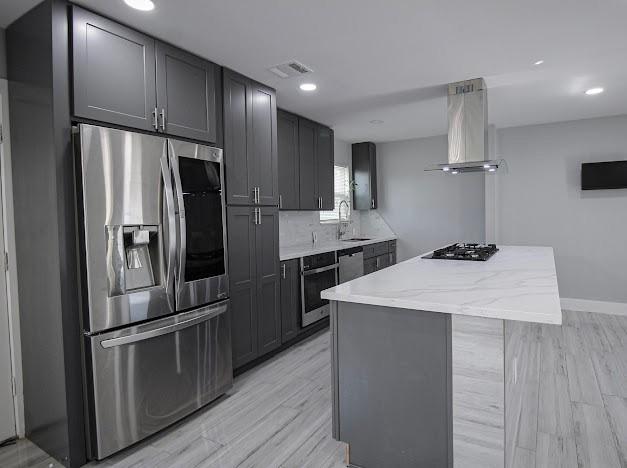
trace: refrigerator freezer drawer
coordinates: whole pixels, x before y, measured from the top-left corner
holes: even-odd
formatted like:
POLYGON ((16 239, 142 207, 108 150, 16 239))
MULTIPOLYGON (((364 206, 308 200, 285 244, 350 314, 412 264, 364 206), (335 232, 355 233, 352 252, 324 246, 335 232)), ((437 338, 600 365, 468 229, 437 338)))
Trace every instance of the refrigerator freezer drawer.
POLYGON ((232 386, 232 367, 228 300, 220 303, 129 328, 86 338, 91 362, 90 390, 92 394, 90 413, 90 424, 93 458, 102 459, 168 426, 218 397, 232 386))

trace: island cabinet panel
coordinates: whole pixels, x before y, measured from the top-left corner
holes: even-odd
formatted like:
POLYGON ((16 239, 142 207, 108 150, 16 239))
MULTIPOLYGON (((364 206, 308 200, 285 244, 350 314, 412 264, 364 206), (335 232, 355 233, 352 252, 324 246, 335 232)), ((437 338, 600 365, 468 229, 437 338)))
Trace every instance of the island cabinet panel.
POLYGON ((277 116, 278 142, 278 163, 279 185, 279 205, 280 209, 291 210, 298 210, 300 206, 299 201, 299 193, 300 189, 299 178, 298 118, 298 117, 290 113, 279 110, 277 116))
POLYGON ((296 337, 299 332, 299 325, 301 313, 300 306, 300 302, 299 259, 294 259, 281 262, 281 320, 282 342, 286 342, 296 337))
POLYGON ((231 298, 233 367, 237 368, 277 348, 281 343, 280 275, 278 241, 278 207, 243 207, 233 206, 227 208, 230 294, 231 298))
POLYGON ((453 436, 453 451, 455 466, 464 467, 499 467, 504 466, 505 456, 505 405, 504 320, 454 315, 452 319, 452 364, 453 436))
POLYGON ((219 67, 212 63, 189 53, 161 42, 156 42, 157 99, 157 104, 160 130, 171 135, 216 143, 219 125, 218 120, 221 116, 221 107, 218 103, 216 89, 221 89, 217 85, 220 81, 219 67))
POLYGON ((342 302, 333 302, 331 314, 332 380, 333 410, 333 437, 349 444, 350 466, 377 467, 436 467, 451 468, 453 464, 450 440, 452 436, 450 358, 450 315, 342 302))
POLYGON ((156 131, 154 111, 156 106, 155 67, 155 40, 145 35, 76 6, 72 6, 73 66, 73 112, 75 116, 146 130, 156 131))

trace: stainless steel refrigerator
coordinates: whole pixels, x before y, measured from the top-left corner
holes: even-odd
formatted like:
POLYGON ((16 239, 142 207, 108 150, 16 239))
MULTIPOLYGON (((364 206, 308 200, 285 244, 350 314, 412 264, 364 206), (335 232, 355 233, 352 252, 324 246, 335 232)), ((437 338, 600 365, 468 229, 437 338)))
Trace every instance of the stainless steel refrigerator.
POLYGON ((74 130, 76 161, 80 248, 83 253, 81 291, 83 306, 83 319, 89 450, 92 458, 102 459, 166 427, 223 394, 232 384, 232 373, 223 166, 221 149, 150 135, 82 124, 74 130))

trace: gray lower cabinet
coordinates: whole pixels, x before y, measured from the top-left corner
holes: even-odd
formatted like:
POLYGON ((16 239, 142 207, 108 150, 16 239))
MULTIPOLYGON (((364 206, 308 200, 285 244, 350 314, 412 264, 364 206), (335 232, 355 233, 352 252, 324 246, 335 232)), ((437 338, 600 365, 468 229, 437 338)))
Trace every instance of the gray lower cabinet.
POLYGON ((299 192, 300 194, 299 171, 299 136, 298 117, 285 111, 279 110, 277 116, 278 144, 279 208, 287 210, 298 210, 300 207, 299 192))
POLYGON ((316 173, 318 184, 318 195, 320 198, 320 208, 323 210, 333 210, 335 206, 334 189, 334 134, 332 129, 321 125, 317 125, 316 132, 316 173))
POLYGON ((376 147, 374 143, 370 142, 352 144, 352 166, 354 186, 353 195, 353 207, 357 210, 363 210, 376 209, 378 205, 377 194, 376 152, 376 147))
POLYGON ((224 151, 227 197, 227 203, 231 205, 267 205, 278 206, 279 200, 278 178, 277 123, 276 95, 274 90, 231 70, 224 69, 223 78, 224 122, 224 151))
POLYGON ((157 104, 160 130, 167 134, 211 142, 218 142, 218 130, 221 126, 221 112, 216 111, 222 107, 218 104, 219 93, 215 93, 221 80, 220 67, 189 53, 161 42, 156 42, 156 72, 157 104))
POLYGON ((386 268, 392 265, 396 264, 396 240, 387 242, 383 242, 367 245, 363 247, 364 265, 364 275, 386 268))
POLYGON ((299 259, 294 259, 281 262, 281 328, 282 342, 286 342, 296 337, 301 329, 299 325, 301 316, 300 301, 300 288, 299 259))
POLYGON ((156 131, 156 117, 154 113, 156 106, 155 39, 78 7, 72 5, 73 71, 73 112, 75 116, 146 130, 156 131))
POLYGON ((233 206, 227 208, 230 295, 231 299, 233 367, 237 368, 280 346, 281 339, 280 292, 280 277, 278 239, 278 209, 271 207, 241 207, 233 206))
POLYGON ((72 6, 73 102, 73 115, 78 118, 101 121, 117 125, 158 132, 194 139, 221 145, 221 104, 220 67, 215 64, 76 6, 72 6))

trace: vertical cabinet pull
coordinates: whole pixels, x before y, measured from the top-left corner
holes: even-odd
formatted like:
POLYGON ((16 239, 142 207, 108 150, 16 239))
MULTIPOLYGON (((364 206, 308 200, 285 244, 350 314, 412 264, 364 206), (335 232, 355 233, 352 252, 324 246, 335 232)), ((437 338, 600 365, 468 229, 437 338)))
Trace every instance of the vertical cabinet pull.
POLYGON ((164 133, 166 129, 165 126, 165 121, 166 117, 165 114, 165 110, 166 109, 162 108, 160 113, 161 121, 161 128, 164 133))
POLYGON ((260 202, 260 188, 258 187, 254 187, 253 190, 253 203, 255 204, 259 204, 260 202))
POLYGON ((375 201, 373 198, 371 201, 371 206, 374 210, 375 206, 375 201))
POLYGON ((152 124, 156 132, 157 130, 158 132, 158 111, 157 107, 155 107, 152 112, 152 124))
POLYGON ((379 269, 380 263, 380 259, 378 256, 376 259, 376 268, 379 269))
POLYGON ((282 195, 279 195, 279 207, 280 209, 283 208, 282 195))
POLYGON ((259 208, 254 208, 253 214, 254 212, 254 218, 253 223, 256 225, 261 225, 262 218, 261 215, 261 209, 259 208))
POLYGON ((286 265, 285 263, 281 266, 282 270, 282 278, 285 279, 286 279, 286 265))

